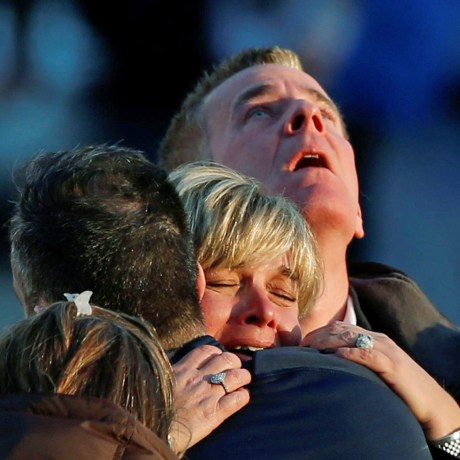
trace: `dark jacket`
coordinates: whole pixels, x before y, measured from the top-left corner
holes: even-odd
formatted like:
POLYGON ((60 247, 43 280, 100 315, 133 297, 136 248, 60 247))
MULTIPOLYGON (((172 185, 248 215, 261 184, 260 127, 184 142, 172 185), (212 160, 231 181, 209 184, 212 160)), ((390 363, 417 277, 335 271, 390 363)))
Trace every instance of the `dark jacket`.
POLYGON ((350 291, 356 309, 358 324, 365 328, 385 333, 390 337, 427 371, 450 393, 460 402, 460 328, 445 317, 429 300, 414 281, 404 273, 386 265, 374 263, 349 263, 350 291))
MULTIPOLYGON (((307 459, 324 460, 352 460, 364 458, 370 460, 428 460, 432 458, 420 425, 404 403, 376 374, 364 367, 330 354, 325 354, 314 349, 298 347, 284 347, 259 351, 254 354, 250 367, 253 378, 249 387, 251 396, 250 404, 233 415, 207 437, 187 451, 186 458, 190 460, 203 460, 217 458, 221 460, 247 459, 256 460, 260 459, 293 460, 307 459)), ((213 338, 202 338, 196 341, 196 346, 206 343, 213 344, 213 338)))
POLYGON ((108 401, 102 399, 53 394, 49 395, 19 393, 0 396, 0 458, 7 460, 51 460, 82 460, 86 459, 97 460, 178 460, 177 456, 171 452, 163 441, 124 410, 108 401))

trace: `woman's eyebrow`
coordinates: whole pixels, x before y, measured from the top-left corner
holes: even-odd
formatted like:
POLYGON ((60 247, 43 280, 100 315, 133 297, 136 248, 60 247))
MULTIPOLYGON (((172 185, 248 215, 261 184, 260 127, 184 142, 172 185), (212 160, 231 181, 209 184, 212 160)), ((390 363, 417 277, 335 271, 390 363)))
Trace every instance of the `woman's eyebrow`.
POLYGON ((278 269, 279 273, 295 281, 298 281, 298 275, 294 272, 287 266, 283 264, 278 267, 278 269))

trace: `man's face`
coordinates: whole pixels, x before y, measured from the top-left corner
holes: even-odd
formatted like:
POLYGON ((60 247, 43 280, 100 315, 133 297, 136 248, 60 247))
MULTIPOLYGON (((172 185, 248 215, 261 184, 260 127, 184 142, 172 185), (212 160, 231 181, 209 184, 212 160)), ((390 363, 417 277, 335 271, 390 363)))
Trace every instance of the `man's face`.
POLYGON ((206 326, 206 332, 218 340, 229 350, 236 351, 241 355, 249 346, 253 350, 288 345, 298 345, 300 340, 300 327, 298 317, 298 282, 291 274, 287 255, 265 262, 239 266, 234 268, 219 267, 205 270, 206 288, 201 302, 206 326))
POLYGON ((299 205, 317 236, 328 227, 339 230, 349 242, 354 236, 359 238, 364 235, 358 198, 358 182, 353 149, 345 137, 338 110, 317 81, 304 72, 277 64, 253 66, 236 74, 212 91, 204 102, 203 110, 207 123, 211 151, 214 159, 260 180, 273 193, 280 193, 290 198, 299 205))

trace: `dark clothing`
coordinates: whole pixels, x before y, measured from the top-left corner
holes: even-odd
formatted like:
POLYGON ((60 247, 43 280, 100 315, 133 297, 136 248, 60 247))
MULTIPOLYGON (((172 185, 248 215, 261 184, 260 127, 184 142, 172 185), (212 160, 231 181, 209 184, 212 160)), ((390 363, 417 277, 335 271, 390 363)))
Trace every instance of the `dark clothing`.
MULTIPOLYGON (((432 458, 437 460, 453 458, 440 450, 427 446, 420 426, 404 403, 370 370, 351 362, 307 348, 284 347, 255 353, 252 365, 253 379, 250 386, 251 398, 250 404, 228 419, 205 439, 187 451, 188 460, 227 459, 280 459, 284 460, 305 459, 326 460, 345 459, 420 460, 432 458)), ((460 340, 460 329, 441 314, 430 302, 413 281, 400 271, 380 264, 359 263, 350 265, 350 293, 353 299, 359 326, 385 333, 392 338, 456 397, 460 401, 460 368, 459 364, 460 340)), ((205 338, 200 338, 198 343, 206 343, 205 338)))
POLYGON ((10 460, 23 460, 27 459, 42 460, 80 460, 84 459, 99 460, 177 460, 178 458, 157 435, 137 421, 123 409, 106 400, 94 398, 88 398, 57 394, 44 395, 38 394, 17 393, 0 396, 0 458, 10 460))
POLYGON ((226 350, 224 346, 219 342, 211 336, 205 335, 192 340, 181 347, 180 348, 168 351, 168 357, 171 363, 174 364, 176 363, 191 351, 203 345, 211 345, 216 347, 224 351, 226 350))
POLYGON ((428 299, 414 281, 402 272, 386 265, 374 263, 349 263, 350 286, 350 291, 356 311, 358 324, 367 329, 385 333, 391 338, 440 383, 460 403, 460 328, 447 319, 428 299))
POLYGON ((250 404, 229 418, 206 438, 188 450, 186 455, 189 460, 203 460, 216 458, 220 460, 249 459, 270 459, 295 460, 304 459, 327 460, 354 460, 358 459, 381 460, 427 460, 432 458, 420 425, 401 399, 392 392, 375 373, 364 367, 330 354, 324 354, 314 349, 298 347, 284 347, 259 351, 254 354, 251 367, 253 378, 249 388, 251 396, 250 404))

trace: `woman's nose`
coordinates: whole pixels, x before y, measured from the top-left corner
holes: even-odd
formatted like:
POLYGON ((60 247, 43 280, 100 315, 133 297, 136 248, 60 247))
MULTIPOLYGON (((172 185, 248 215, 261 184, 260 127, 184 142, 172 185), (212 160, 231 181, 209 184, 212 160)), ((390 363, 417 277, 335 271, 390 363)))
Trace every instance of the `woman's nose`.
POLYGON ((243 310, 240 319, 242 322, 262 327, 268 326, 269 327, 276 327, 275 306, 269 299, 266 292, 261 292, 257 290, 253 289, 251 293, 247 298, 246 306, 243 310))

